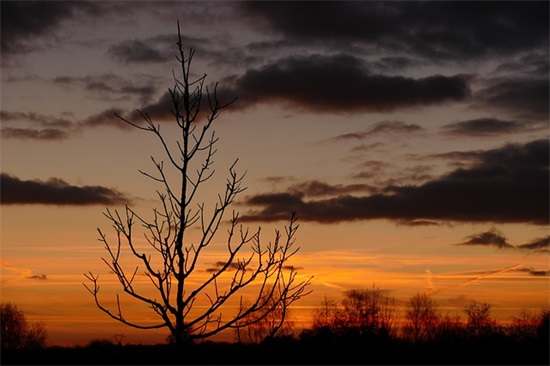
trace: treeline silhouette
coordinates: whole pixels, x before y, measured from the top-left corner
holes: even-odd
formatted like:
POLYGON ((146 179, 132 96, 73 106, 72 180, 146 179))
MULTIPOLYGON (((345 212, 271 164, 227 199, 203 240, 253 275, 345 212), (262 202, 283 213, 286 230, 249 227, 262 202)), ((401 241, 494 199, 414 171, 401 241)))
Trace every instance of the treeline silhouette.
POLYGON ((441 313, 436 301, 426 294, 415 294, 406 305, 403 321, 399 323, 395 299, 373 286, 372 289, 358 289, 345 292, 341 302, 326 297, 314 311, 311 326, 307 329, 290 331, 291 323, 287 324, 284 332, 274 336, 270 333, 269 326, 275 319, 268 319, 263 323, 255 323, 255 329, 236 329, 234 343, 206 341, 187 344, 183 347, 170 344, 145 345, 123 344, 121 336, 116 342, 108 339, 95 339, 85 346, 65 347, 27 347, 5 348, 3 343, 1 364, 244 364, 321 364, 450 365, 492 364, 497 365, 550 365, 550 309, 542 309, 536 312, 523 309, 511 319, 510 324, 500 324, 491 315, 492 305, 473 301, 464 306, 465 320, 461 316, 441 313), (243 337, 243 334, 254 334, 254 337, 243 337))

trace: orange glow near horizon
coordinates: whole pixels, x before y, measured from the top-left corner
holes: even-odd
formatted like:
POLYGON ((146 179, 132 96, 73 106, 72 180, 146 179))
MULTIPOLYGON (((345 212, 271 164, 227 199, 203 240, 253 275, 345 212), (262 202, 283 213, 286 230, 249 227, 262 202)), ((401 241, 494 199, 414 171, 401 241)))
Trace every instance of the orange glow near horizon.
MULTIPOLYGON (((438 263, 446 258, 389 254, 374 254, 368 251, 331 250, 322 252, 297 254, 293 261, 302 279, 314 275, 311 287, 312 293, 296 303, 291 313, 296 329, 307 328, 310 323, 313 309, 320 305, 322 299, 326 296, 339 301, 344 291, 356 288, 379 288, 395 299, 399 310, 397 316, 402 319, 408 299, 417 293, 430 292, 441 308, 454 314, 463 315, 461 310, 468 301, 473 300, 491 303, 493 316, 500 321, 506 322, 521 309, 537 311, 548 306, 548 278, 534 278, 524 273, 514 271, 519 265, 502 268, 490 268, 490 262, 482 270, 459 273, 433 273, 428 269, 431 263, 438 263), (417 264, 427 268, 422 271, 406 273, 399 269, 403 266, 413 266, 417 264)), ((30 267, 38 267, 42 260, 29 261, 29 258, 13 258, 2 263, 2 301, 11 301, 24 310, 30 321, 43 322, 49 334, 49 342, 53 345, 83 345, 96 338, 110 338, 117 334, 124 334, 124 341, 131 343, 161 343, 165 341, 167 330, 144 331, 131 328, 112 320, 96 308, 92 297, 81 284, 87 281, 80 272, 89 266, 90 258, 71 258, 66 256, 64 261, 52 266, 45 277, 41 277, 40 273, 32 271, 30 267), (62 269, 63 274, 53 272, 53 266, 62 269), (24 268, 22 262, 29 266, 24 268)), ((107 306, 115 306, 114 293, 121 292, 115 277, 106 273, 106 268, 97 266, 95 272, 100 274, 101 298, 107 306)), ((122 304, 127 318, 153 323, 157 321, 156 315, 142 304, 129 302, 122 297, 122 304)), ((224 252, 210 252, 203 259, 203 264, 211 263, 225 254, 224 252)), ((226 332, 213 339, 232 341, 232 333, 226 332)), ((254 289, 250 288, 241 293, 246 298, 254 289)), ((200 269, 197 279, 208 274, 200 269)), ((464 267, 468 264, 468 258, 462 258, 464 267)))

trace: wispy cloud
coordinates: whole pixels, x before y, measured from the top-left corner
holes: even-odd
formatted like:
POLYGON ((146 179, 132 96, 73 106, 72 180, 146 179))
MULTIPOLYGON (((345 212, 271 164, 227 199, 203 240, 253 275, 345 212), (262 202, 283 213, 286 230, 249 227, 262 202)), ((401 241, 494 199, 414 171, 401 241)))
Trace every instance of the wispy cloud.
POLYGON ((1 137, 9 139, 35 140, 56 141, 64 140, 69 138, 70 134, 66 131, 58 129, 53 128, 39 129, 23 128, 3 127, 1 130, 1 137))
POLYGON ((516 265, 505 267, 495 270, 489 270, 480 272, 470 273, 456 275, 442 275, 446 278, 453 277, 461 278, 465 276, 470 277, 458 284, 439 289, 436 289, 433 284, 433 280, 435 276, 430 272, 428 272, 428 292, 431 296, 439 293, 453 289, 460 288, 467 286, 486 278, 492 276, 509 271, 517 269, 521 265, 516 263, 516 265))
POLYGON ((19 121, 27 121, 44 127, 55 128, 65 128, 70 127, 74 122, 66 118, 47 115, 42 114, 33 112, 17 112, 2 110, 0 113, 0 117, 4 122, 19 121))
POLYGON ((58 117, 32 112, 9 111, 3 110, 0 113, 0 118, 3 122, 3 126, 0 131, 3 139, 39 140, 44 141, 59 141, 67 139, 74 133, 75 125, 73 121, 64 117, 58 117), (18 127, 14 127, 15 123, 18 127))
POLYGON ((527 131, 531 129, 529 124, 523 123, 516 121, 503 120, 495 118, 479 118, 477 119, 467 120, 450 123, 442 126, 444 132, 452 135, 477 136, 496 136, 527 131))
POLYGON ((33 274, 32 270, 28 268, 24 268, 16 267, 11 264, 6 262, 2 262, 1 267, 2 271, 7 271, 12 273, 13 275, 8 276, 7 279, 2 279, 1 283, 10 282, 18 278, 21 278, 33 280, 48 280, 47 274, 33 274))

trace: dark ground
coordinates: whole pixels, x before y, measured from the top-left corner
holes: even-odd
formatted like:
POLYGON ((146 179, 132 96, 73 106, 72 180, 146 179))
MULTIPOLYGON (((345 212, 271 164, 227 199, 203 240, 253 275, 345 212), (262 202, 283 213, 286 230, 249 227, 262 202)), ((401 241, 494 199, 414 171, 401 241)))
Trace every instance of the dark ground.
POLYGON ((27 350, 3 351, 0 360, 2 365, 143 365, 181 364, 190 365, 341 365, 347 364, 366 365, 550 365, 550 352, 548 343, 534 342, 521 344, 505 341, 448 342, 442 343, 415 345, 400 340, 370 341, 349 339, 345 340, 325 342, 318 339, 314 341, 280 340, 258 345, 206 342, 178 350, 168 345, 127 345, 97 344, 84 347, 51 347, 40 350, 27 350))

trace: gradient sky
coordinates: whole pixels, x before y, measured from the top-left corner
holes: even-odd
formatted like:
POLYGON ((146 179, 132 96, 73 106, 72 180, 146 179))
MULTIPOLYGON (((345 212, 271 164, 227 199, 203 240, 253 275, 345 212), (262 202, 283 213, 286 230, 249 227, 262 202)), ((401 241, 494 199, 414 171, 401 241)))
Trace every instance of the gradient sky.
MULTIPOLYGON (((216 174, 201 197, 207 202, 224 188, 225 171, 236 157, 239 171, 246 171, 246 190, 233 206, 252 229, 261 225, 266 240, 287 223, 291 211, 298 212, 300 253, 292 261, 303 277, 314 275, 311 295, 299 302, 294 314, 298 324, 307 325, 311 311, 325 295, 340 299, 343 290, 376 286, 389 292, 401 306, 418 291, 431 293, 444 310, 457 312, 472 299, 492 304, 494 315, 505 321, 521 308, 537 310, 550 305, 549 218, 549 2, 536 2, 155 2, 135 1, 59 2, 1 1, 1 300, 14 302, 34 321, 44 321, 52 344, 82 344, 96 337, 110 338, 123 332, 128 343, 163 341, 167 332, 140 332, 118 324, 99 311, 82 285, 89 270, 102 276, 106 301, 113 301, 115 285, 100 257, 105 255, 95 228, 109 232, 109 223, 102 214, 106 207, 118 208, 126 203, 146 214, 156 205, 155 184, 137 171, 153 168, 149 155, 162 156, 154 136, 129 128, 113 115, 116 111, 139 124, 138 108, 148 113, 169 134, 173 129, 167 94, 179 65, 175 61, 177 25, 179 19, 185 46, 197 49, 192 70, 198 75, 208 73, 208 84, 218 82, 220 99, 239 99, 222 113, 215 128, 220 140, 215 164, 216 174)), ((199 275, 215 264, 221 254, 216 246, 203 260, 199 275)), ((141 306, 128 305, 136 318, 153 317, 141 306)))

